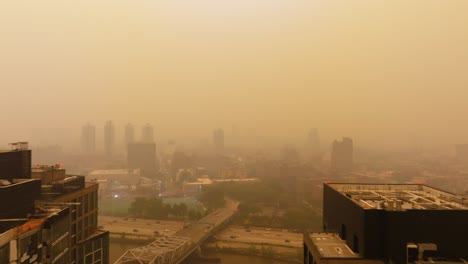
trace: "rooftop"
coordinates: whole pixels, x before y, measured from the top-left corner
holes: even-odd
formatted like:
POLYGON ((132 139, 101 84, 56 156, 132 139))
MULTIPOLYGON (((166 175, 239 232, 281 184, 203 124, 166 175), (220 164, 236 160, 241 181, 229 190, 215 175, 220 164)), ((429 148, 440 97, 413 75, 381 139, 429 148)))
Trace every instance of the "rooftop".
POLYGON ((365 209, 375 209, 391 211, 418 210, 468 210, 468 199, 462 196, 453 194, 424 185, 420 184, 354 184, 330 183, 329 186, 347 197, 360 206, 365 209))
POLYGON ((24 183, 38 181, 35 179, 12 179, 11 181, 3 179, 1 180, 0 181, 0 189, 5 188, 11 187, 13 186, 17 186, 24 183))
POLYGON ((322 257, 331 258, 360 258, 360 255, 356 254, 347 246, 346 241, 342 240, 337 233, 312 232, 313 233, 306 233, 322 257))
POLYGON ((34 172, 38 172, 51 171, 58 170, 65 171, 61 164, 57 164, 53 165, 50 165, 52 166, 46 165, 36 165, 36 166, 31 168, 31 171, 34 172))
POLYGON ((208 178, 196 178, 198 179, 194 182, 187 182, 183 184, 185 185, 208 185, 212 184, 212 180, 208 178))
POLYGON ((39 208, 42 212, 34 214, 31 217, 19 219, 0 219, 0 246, 23 234, 40 226, 42 226, 47 219, 56 215, 65 210, 66 207, 62 205, 56 205, 54 206, 46 206, 39 208))
POLYGON ((135 174, 139 172, 139 169, 114 169, 110 170, 96 170, 92 171, 89 175, 91 176, 96 175, 118 175, 116 174, 122 175, 135 174))

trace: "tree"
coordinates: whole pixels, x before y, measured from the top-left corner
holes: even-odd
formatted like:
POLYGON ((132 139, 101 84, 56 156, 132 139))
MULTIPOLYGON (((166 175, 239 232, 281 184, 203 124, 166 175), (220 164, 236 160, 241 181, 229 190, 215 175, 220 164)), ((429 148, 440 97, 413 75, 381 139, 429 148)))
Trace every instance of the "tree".
POLYGON ((200 213, 200 212, 192 210, 191 209, 188 213, 188 218, 191 220, 197 220, 201 218, 203 216, 200 213))
POLYGON ((207 204, 209 208, 218 208, 223 206, 225 202, 224 198, 224 194, 222 190, 219 188, 215 186, 210 186, 206 188, 205 187, 204 191, 201 196, 200 200, 207 204))
POLYGON ((142 217, 146 207, 147 199, 143 197, 137 197, 132 203, 129 209, 129 213, 137 217, 142 217))
POLYGON ((180 216, 184 216, 183 217, 187 216, 188 210, 188 208, 186 204, 184 203, 182 203, 179 205, 180 209, 179 207, 180 212, 180 216))
POLYGON ((163 208, 164 208, 163 202, 160 198, 154 197, 147 201, 146 212, 147 210, 147 216, 153 218, 161 217, 164 216, 164 212, 163 208))

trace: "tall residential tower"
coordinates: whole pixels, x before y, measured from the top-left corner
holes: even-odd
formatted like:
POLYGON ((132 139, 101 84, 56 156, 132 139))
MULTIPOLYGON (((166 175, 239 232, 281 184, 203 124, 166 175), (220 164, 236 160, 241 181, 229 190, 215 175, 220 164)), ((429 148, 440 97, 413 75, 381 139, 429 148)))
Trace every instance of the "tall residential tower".
POLYGON ((154 129, 150 124, 146 124, 142 129, 142 142, 149 143, 155 142, 154 141, 154 129))
POLYGON ((104 127, 104 152, 106 157, 109 158, 113 156, 115 148, 115 129, 113 124, 112 121, 107 121, 104 127))
POLYGON ((351 138, 344 137, 341 141, 335 140, 333 143, 331 157, 331 170, 334 172, 343 173, 347 173, 351 171, 353 167, 353 142, 351 138))
POLYGON ((83 153, 88 154, 94 153, 95 151, 95 126, 93 126, 88 123, 82 127, 81 142, 82 149, 83 153))
POLYGON ((134 126, 130 123, 126 125, 125 130, 125 136, 124 141, 126 147, 129 143, 131 143, 135 141, 134 132, 134 126))

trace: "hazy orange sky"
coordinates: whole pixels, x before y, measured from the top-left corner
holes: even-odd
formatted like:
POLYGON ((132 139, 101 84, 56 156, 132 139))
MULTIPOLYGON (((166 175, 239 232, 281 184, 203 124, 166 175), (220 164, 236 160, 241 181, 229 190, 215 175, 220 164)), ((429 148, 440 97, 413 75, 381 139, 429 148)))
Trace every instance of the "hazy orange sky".
POLYGON ((148 122, 154 125, 157 139, 196 140, 210 137, 212 129, 220 127, 230 131, 235 124, 239 137, 258 142, 303 142, 310 127, 318 127, 325 145, 338 136, 351 136, 362 146, 400 147, 415 144, 447 146, 468 141, 468 0, 437 1, 427 0, 350 1, 310 0, 127 0, 33 1, 5 0, 0 2, 0 88, 2 93, 0 143, 27 139, 34 144, 66 143, 78 144, 81 126, 88 121, 96 125, 100 137, 105 120, 113 120, 120 131, 128 121, 140 126, 148 122))

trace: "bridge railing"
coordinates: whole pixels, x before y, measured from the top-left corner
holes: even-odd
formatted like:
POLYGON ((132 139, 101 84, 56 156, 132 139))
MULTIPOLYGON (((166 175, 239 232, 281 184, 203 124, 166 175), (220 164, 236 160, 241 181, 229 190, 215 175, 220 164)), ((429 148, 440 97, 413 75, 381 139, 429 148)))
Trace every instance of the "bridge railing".
MULTIPOLYGON (((119 264, 131 264, 135 263, 156 264, 178 264, 191 254, 191 253, 198 248, 201 243, 226 224, 230 220, 237 210, 237 202, 229 201, 230 204, 224 208, 228 213, 224 218, 218 219, 217 217, 220 212, 219 211, 202 218, 199 223, 193 223, 190 228, 193 230, 182 229, 173 236, 165 236, 158 239, 146 246, 132 249, 129 250, 114 263, 119 264), (202 232, 201 237, 196 240, 185 236, 182 234, 190 234, 190 231, 198 232, 202 232), (208 231, 202 227, 207 224, 211 226, 208 231), (213 218, 214 222, 208 221, 213 218)), ((199 237, 200 233, 194 236, 199 237)), ((221 212, 224 214, 227 212, 221 212)))

